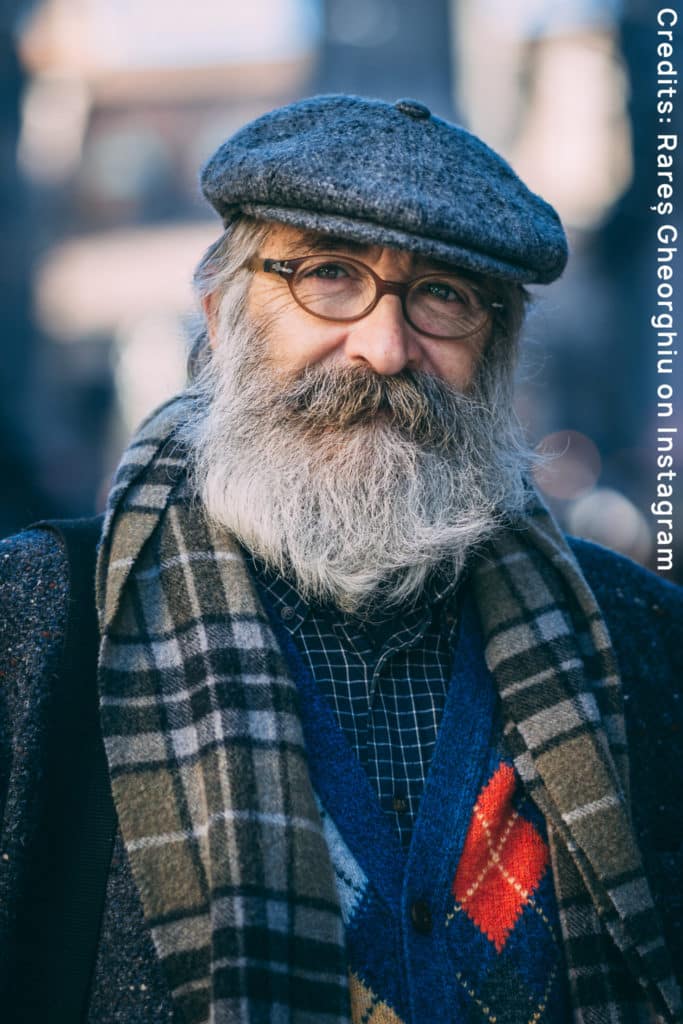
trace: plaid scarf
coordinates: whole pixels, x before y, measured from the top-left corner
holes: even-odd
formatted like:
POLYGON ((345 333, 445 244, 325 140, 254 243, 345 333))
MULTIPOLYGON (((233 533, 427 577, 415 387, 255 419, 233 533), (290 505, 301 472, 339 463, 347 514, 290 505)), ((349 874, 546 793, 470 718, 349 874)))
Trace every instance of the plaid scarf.
MULTIPOLYGON (((119 823, 155 946, 169 983, 176 1015, 183 1022, 289 1021, 299 1024, 343 1024, 360 1019, 350 997, 339 898, 316 799, 309 777, 295 685, 249 578, 240 548, 230 535, 210 527, 187 489, 185 457, 173 434, 189 410, 182 396, 163 407, 144 425, 125 453, 112 487, 98 562, 97 593, 102 638, 99 668, 102 725, 119 823)), ((475 596, 485 640, 485 658, 499 690, 508 746, 524 784, 546 818, 575 1019, 586 1022, 679 1021, 680 999, 630 823, 628 807, 628 769, 620 687, 615 657, 597 604, 558 528, 536 497, 527 517, 487 546, 474 571, 475 596)))

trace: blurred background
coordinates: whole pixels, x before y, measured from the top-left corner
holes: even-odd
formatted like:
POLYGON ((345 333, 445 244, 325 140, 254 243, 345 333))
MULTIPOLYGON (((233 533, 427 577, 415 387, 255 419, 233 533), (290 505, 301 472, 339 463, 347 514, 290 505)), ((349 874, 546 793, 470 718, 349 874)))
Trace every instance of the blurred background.
MULTIPOLYGON (((656 338, 649 324, 656 297, 656 217, 648 209, 656 197, 656 6, 648 0, 216 0, 45 0, 35 3, 5 0, 0 16, 1 299, 4 324, 0 346, 0 536, 47 516, 86 515, 101 509, 120 451, 144 414, 184 384, 188 329, 194 308, 190 283, 194 266, 221 226, 198 192, 198 168, 219 143, 246 121, 275 106, 318 92, 344 91, 386 98, 416 97, 439 115, 467 125, 505 156, 527 183, 557 207, 569 231, 572 259, 561 281, 536 291, 519 379, 519 413, 533 442, 557 456, 537 480, 548 502, 569 532, 597 540, 655 569, 655 522, 649 508, 656 495, 656 338)), ((683 529, 679 513, 672 579, 683 580, 683 529)), ((666 425, 682 430, 680 388, 674 416, 666 425)))

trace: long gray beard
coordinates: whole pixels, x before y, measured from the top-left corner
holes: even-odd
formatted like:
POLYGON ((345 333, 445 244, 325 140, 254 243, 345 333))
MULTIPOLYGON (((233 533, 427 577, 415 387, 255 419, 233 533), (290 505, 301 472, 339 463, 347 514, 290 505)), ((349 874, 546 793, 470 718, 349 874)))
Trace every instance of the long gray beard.
POLYGON ((459 575, 469 552, 526 507, 524 477, 529 455, 511 407, 511 369, 484 370, 468 394, 461 394, 433 376, 408 371, 388 378, 363 368, 311 367, 292 377, 276 373, 268 362, 267 345, 258 329, 242 318, 191 387, 192 410, 181 438, 189 447, 191 473, 196 491, 210 520, 231 533, 266 564, 293 579, 304 598, 331 602, 347 614, 416 603, 436 565, 459 575))

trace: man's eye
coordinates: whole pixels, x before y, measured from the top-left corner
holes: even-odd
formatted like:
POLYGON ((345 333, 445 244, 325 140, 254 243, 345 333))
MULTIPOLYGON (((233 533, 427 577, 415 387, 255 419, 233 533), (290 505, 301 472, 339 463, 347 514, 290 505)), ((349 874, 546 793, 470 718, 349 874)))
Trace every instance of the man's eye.
POLYGON ((348 270, 343 266, 336 263, 324 263, 316 266, 306 271, 305 277, 312 277, 327 280, 336 280, 348 276, 348 270))
POLYGON ((457 302, 463 304, 467 302, 466 298, 461 292, 456 291, 448 282, 432 281, 425 283, 422 290, 430 296, 447 303, 457 302))

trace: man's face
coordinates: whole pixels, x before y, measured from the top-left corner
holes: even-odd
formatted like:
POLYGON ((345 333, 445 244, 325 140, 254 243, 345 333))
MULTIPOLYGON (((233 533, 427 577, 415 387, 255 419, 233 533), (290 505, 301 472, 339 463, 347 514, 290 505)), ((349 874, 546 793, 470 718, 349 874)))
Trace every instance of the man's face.
MULTIPOLYGON (((385 294, 366 318, 345 324, 320 320, 299 307, 279 274, 257 272, 228 286, 220 298, 205 302, 213 351, 192 386, 192 411, 185 429, 194 486, 208 516, 276 570, 290 574, 306 597, 330 600, 345 612, 416 601, 436 564, 460 573, 468 553, 526 505, 523 475, 528 457, 511 406, 514 339, 495 337, 497 358, 482 359, 491 326, 460 340, 438 340, 421 334, 406 322, 399 297, 385 294)), ((331 244, 334 253, 363 259, 383 279, 403 281, 444 267, 402 251, 331 244)), ((260 246, 258 257, 285 260, 319 253, 320 238, 278 226, 260 246)))
MULTIPOLYGON (((476 333, 457 340, 431 338, 419 332, 405 320, 400 297, 385 294, 368 315, 357 321, 338 323, 321 320, 299 306, 291 294, 286 281, 275 273, 255 273, 250 286, 247 302, 247 314, 268 339, 268 360, 276 372, 295 374, 307 367, 367 368, 381 375, 393 376, 404 370, 420 371, 439 378, 462 392, 468 389, 490 334, 490 325, 487 321, 476 333)), ((262 258, 291 259, 317 252, 328 252, 361 260, 383 279, 398 282, 409 281, 421 275, 450 269, 444 264, 406 251, 334 240, 289 226, 275 225, 258 255, 262 258)), ((215 332, 210 332, 215 345, 215 332)))

